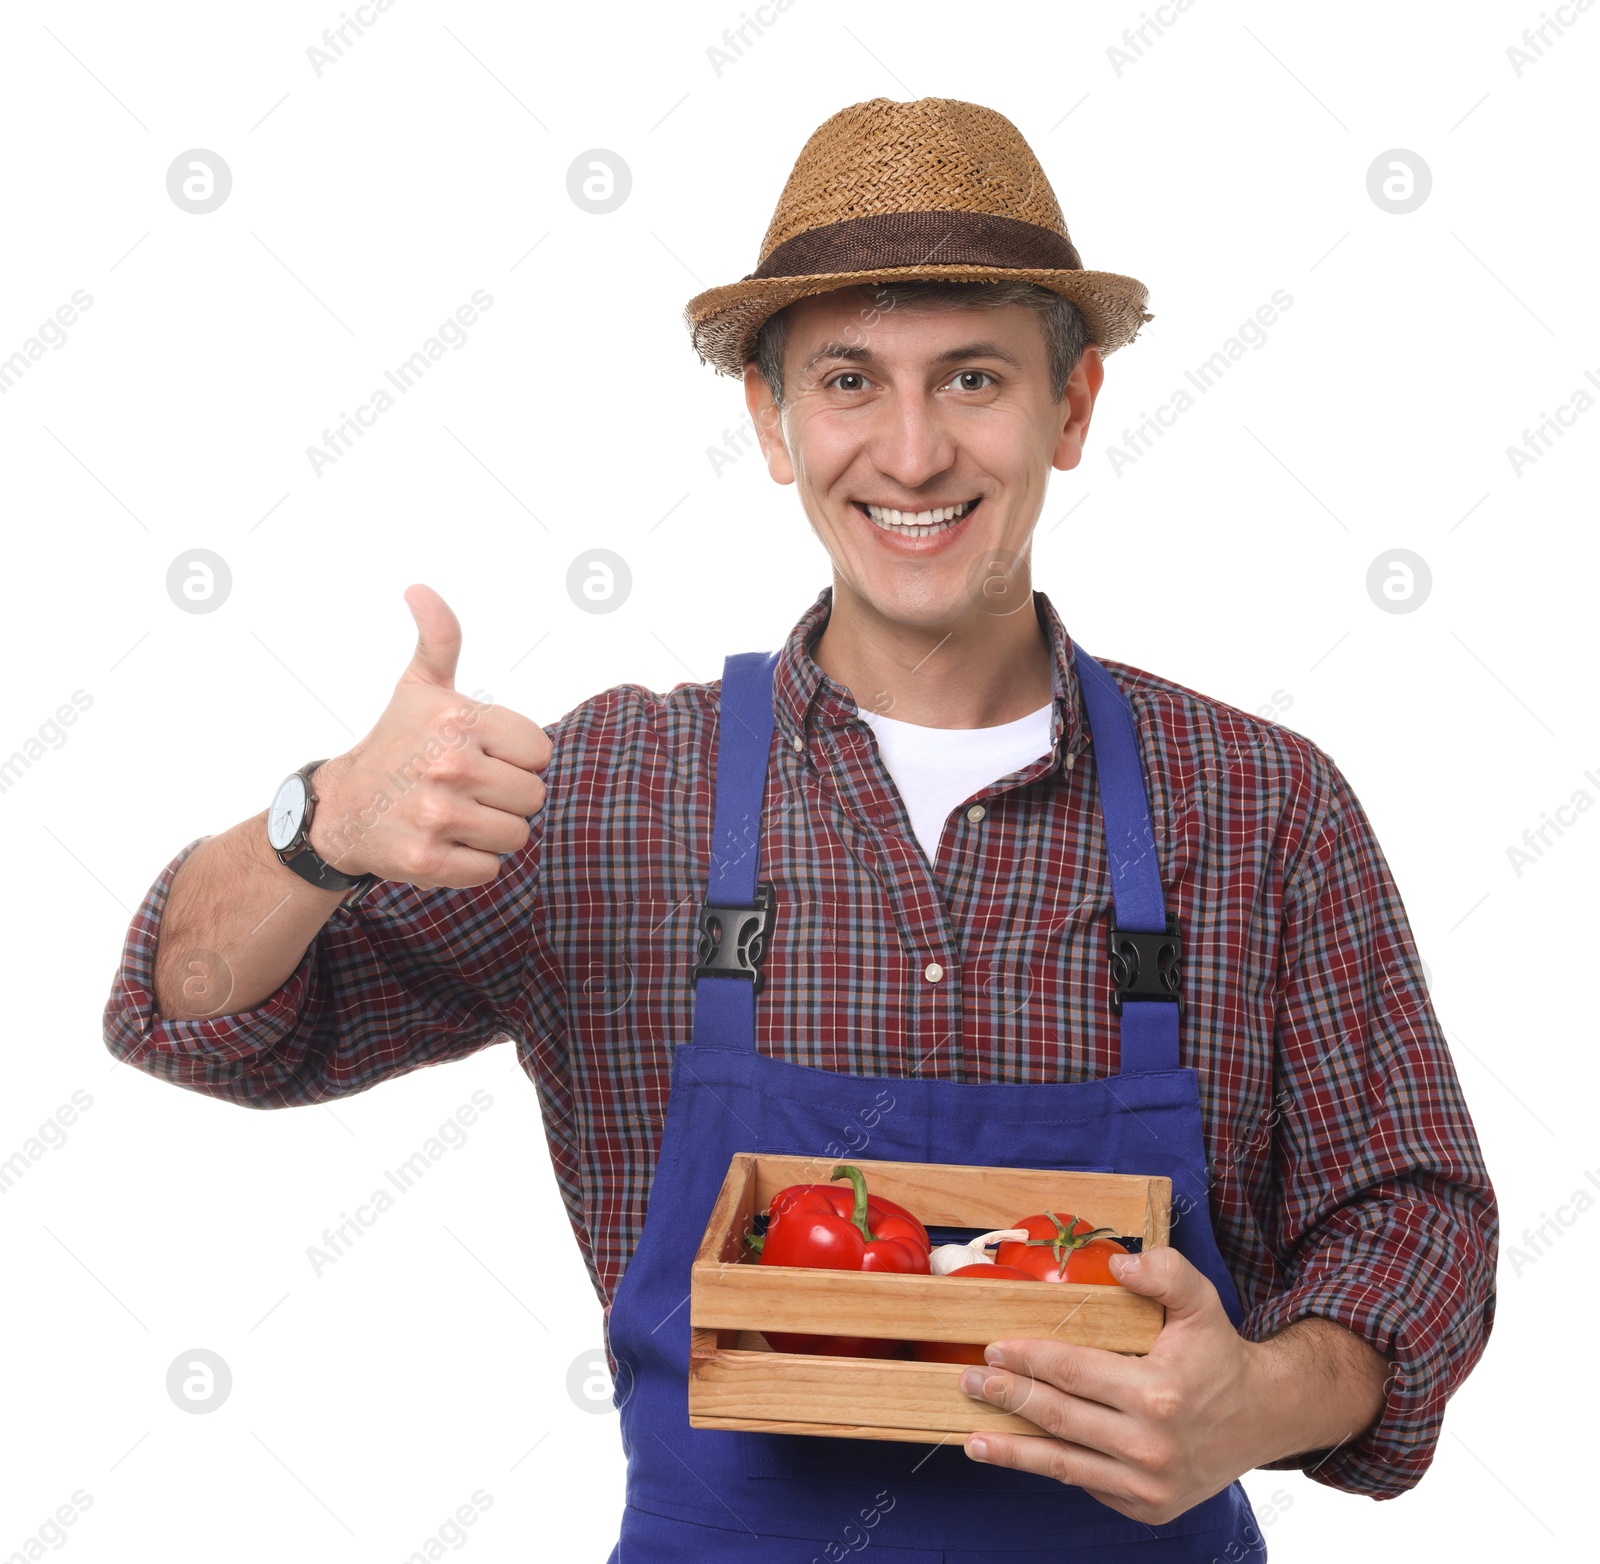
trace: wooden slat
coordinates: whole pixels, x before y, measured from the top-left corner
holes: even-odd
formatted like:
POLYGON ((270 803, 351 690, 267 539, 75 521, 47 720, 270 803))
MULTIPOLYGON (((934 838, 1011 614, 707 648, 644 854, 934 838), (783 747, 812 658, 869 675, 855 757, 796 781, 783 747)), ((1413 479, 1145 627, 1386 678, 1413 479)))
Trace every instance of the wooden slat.
POLYGON ((1160 1303, 1112 1285, 846 1272, 757 1265, 695 1264, 691 1273, 690 1325, 713 1328, 854 1335, 881 1338, 984 1343, 1007 1337, 1052 1338, 1124 1353, 1147 1353, 1161 1328, 1165 1314, 1160 1303))
POLYGON ((1151 1205, 1170 1202, 1170 1181, 1165 1178, 1001 1167, 783 1156, 762 1153, 755 1156, 754 1210, 765 1211, 775 1193, 791 1183, 824 1182, 839 1160, 848 1160, 864 1172, 868 1189, 909 1208, 928 1226, 1000 1228, 1020 1217, 1049 1208, 1063 1215, 1072 1212, 1122 1233, 1146 1235, 1151 1205))
POLYGON ((1170 1246, 1171 1186, 1170 1179, 1163 1178, 1156 1182, 1160 1187, 1153 1190, 1143 1235, 1143 1248, 1148 1249, 1170 1246))
MULTIPOLYGON (((962 1430, 960 1434, 917 1428, 882 1427, 856 1424, 819 1423, 787 1420, 768 1420, 715 1416, 699 1416, 690 1411, 689 1422, 691 1427, 760 1433, 796 1434, 809 1436, 842 1437, 925 1444, 948 1443, 960 1448, 963 1434, 977 1430, 962 1430)), ((1030 1425, 1025 1435, 1045 1439, 1049 1437, 1030 1425)))
POLYGON ((934 1440, 944 1433, 959 1435, 984 1429, 1041 1436, 1038 1426, 1018 1415, 975 1400, 958 1389, 961 1366, 894 1360, 837 1359, 798 1354, 742 1352, 735 1350, 690 1356, 689 1411, 691 1426, 731 1426, 707 1419, 734 1419, 741 1428, 760 1423, 766 1432, 842 1432, 845 1436, 934 1440))
POLYGON ((709 1220, 695 1259, 696 1264, 736 1263, 749 1255, 742 1237, 752 1231, 755 1190, 755 1155, 748 1153, 734 1154, 709 1220))

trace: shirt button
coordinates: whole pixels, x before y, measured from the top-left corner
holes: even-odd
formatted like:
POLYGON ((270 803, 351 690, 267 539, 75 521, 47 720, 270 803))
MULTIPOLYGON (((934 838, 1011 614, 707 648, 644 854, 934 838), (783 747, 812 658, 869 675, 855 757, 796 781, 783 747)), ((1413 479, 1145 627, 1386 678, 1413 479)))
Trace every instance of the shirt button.
POLYGON ((1075 753, 1069 753, 1064 760, 1064 765, 1065 769, 1069 770, 1074 769, 1077 757, 1075 753))
POLYGON ((929 962, 924 969, 924 978, 931 983, 935 983, 941 980, 944 974, 944 968, 937 962, 929 962))
POLYGON ((797 733, 791 738, 791 747, 795 752, 799 752, 803 750, 805 741, 802 735, 797 733))
POLYGON ((981 822, 985 817, 987 812, 985 806, 981 804, 973 804, 966 810, 966 819, 975 824, 981 822))

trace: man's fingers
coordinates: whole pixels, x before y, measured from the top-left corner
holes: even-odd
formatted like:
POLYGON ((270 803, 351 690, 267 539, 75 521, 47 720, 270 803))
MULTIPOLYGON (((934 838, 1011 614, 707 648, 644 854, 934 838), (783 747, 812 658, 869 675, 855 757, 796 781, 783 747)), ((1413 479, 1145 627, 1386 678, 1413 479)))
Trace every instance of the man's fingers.
POLYGON ((532 835, 526 819, 455 796, 435 793, 420 802, 421 833, 400 844, 397 855, 404 871, 399 877, 413 884, 464 888, 486 883, 498 877, 504 857, 518 852, 532 835))
POLYGON ((1038 1338, 1014 1338, 992 1342, 988 1351, 997 1357, 997 1367, 1047 1382, 1065 1393, 1125 1412, 1136 1404, 1143 1364, 1141 1359, 1086 1346, 1038 1338))
POLYGON ((511 813, 477 803, 467 803, 462 806, 459 820, 448 828, 447 834, 453 844, 502 856, 516 852, 528 842, 531 833, 526 819, 520 813, 511 813))
POLYGON ((973 1368, 963 1372, 960 1382, 962 1390, 980 1401, 1027 1418, 1047 1434, 1116 1456, 1124 1454, 1122 1446, 1133 1426, 1128 1415, 1093 1400, 1083 1399, 1053 1387, 1048 1381, 997 1367, 973 1368))
POLYGON ((404 596, 418 630, 417 645, 403 678, 452 690, 462 639, 460 625, 454 613, 439 595, 426 585, 415 584, 408 587, 404 596))
POLYGON ((1088 1490, 1099 1501, 1128 1516, 1139 1506, 1133 1496, 1125 1494, 1129 1473, 1115 1461, 1091 1449, 1056 1439, 984 1431, 965 1440, 964 1447, 970 1457, 992 1464, 1030 1472, 1088 1490), (981 1440, 985 1450, 981 1457, 973 1454, 974 1440, 981 1440))
POLYGON ((541 770, 549 764, 553 746, 541 727, 530 719, 503 706, 491 705, 478 712, 475 730, 480 748, 486 755, 526 770, 541 770))
POLYGON ((467 788, 472 798, 479 804, 508 815, 524 819, 537 813, 543 806, 546 794, 545 784, 539 776, 518 766, 499 759, 486 756, 479 759, 467 788))
POLYGON ((405 876, 407 883, 423 887, 436 886, 455 889, 467 889, 490 882, 497 876, 502 866, 501 859, 497 854, 458 846, 450 846, 439 851, 415 871, 405 876))

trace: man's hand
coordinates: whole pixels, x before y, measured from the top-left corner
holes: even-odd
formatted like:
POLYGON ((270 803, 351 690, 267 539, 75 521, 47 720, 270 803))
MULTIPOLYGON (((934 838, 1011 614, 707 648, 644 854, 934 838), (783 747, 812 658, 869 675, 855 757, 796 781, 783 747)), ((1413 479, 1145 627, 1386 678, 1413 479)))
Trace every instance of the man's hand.
POLYGON ((310 835, 312 849, 340 871, 427 886, 467 887, 492 880, 500 869, 500 856, 518 851, 530 837, 528 818, 542 806, 546 789, 538 773, 551 761, 552 745, 538 724, 509 710, 460 695, 453 687, 462 634, 456 616, 431 588, 415 584, 404 594, 418 629, 417 647, 384 712, 367 736, 344 755, 324 763, 312 776, 318 800, 310 835))
POLYGON ((1212 1283, 1175 1249, 1161 1247, 1127 1261, 1112 1260, 1123 1286, 1164 1303, 1166 1322, 1148 1356, 1138 1357, 1044 1339, 1005 1340, 987 1347, 988 1369, 970 1368, 960 1377, 963 1391, 1037 1423, 1052 1439, 984 1432, 965 1441, 969 1456, 1076 1484, 1114 1510, 1150 1525, 1163 1524, 1226 1487, 1244 1472, 1271 1460, 1340 1443, 1372 1424, 1381 1409, 1387 1363, 1377 1351, 1331 1320, 1302 1319, 1266 1343, 1250 1343, 1236 1332, 1212 1283), (1328 1350, 1332 1363, 1306 1348, 1308 1341, 1328 1350))

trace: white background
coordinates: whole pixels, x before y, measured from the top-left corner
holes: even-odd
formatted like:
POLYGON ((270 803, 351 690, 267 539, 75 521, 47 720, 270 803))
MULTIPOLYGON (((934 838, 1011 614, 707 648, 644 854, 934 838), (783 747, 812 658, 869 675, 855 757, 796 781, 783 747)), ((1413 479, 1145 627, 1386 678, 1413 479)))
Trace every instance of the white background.
POLYGON ((480 1488, 494 1501, 465 1536, 470 1559, 604 1558, 616 1532, 622 1473, 615 1418, 568 1395, 568 1367, 599 1349, 601 1316, 556 1195, 534 1094, 505 1045, 329 1106, 265 1115, 171 1088, 110 1060, 99 1027, 128 916, 171 855, 263 807, 283 773, 366 732, 411 651, 405 585, 434 584, 466 628, 459 683, 545 721, 611 684, 714 679, 726 652, 774 647, 829 576, 795 501, 747 454, 717 475, 707 454, 743 414, 736 384, 697 364, 679 315, 692 293, 749 272, 783 180, 809 132, 842 106, 871 97, 959 96, 1005 112, 1037 149, 1086 264, 1144 280, 1156 318, 1109 365, 1084 466, 1056 479, 1036 536, 1036 576, 1085 645, 1251 710, 1269 709, 1331 753, 1361 796, 1400 884, 1503 1207, 1500 1315, 1485 1360, 1454 1399, 1434 1466, 1414 1493, 1381 1505, 1278 1472, 1247 1477, 1253 1497, 1292 1496, 1267 1533, 1275 1560, 1391 1559, 1446 1543, 1457 1560, 1579 1556, 1588 1526, 1589 1312, 1600 1218, 1588 1213, 1514 1272, 1511 1246, 1597 1172, 1591 937, 1600 817, 1587 812, 1518 874, 1506 851, 1600 771, 1592 679, 1596 410, 1518 476, 1506 451, 1599 371, 1592 159, 1600 13, 1585 11, 1518 76, 1507 54, 1540 5, 1279 7, 1199 0, 1118 75, 1107 54, 1140 5, 852 5, 799 0, 720 75, 707 56, 742 6, 395 4, 318 77, 305 52, 341 14, 328 5, 11 5, 0 20, 4 222, 0 358, 81 288, 94 304, 0 399, 8 659, 0 753, 19 746, 79 689, 93 705, 0 799, 8 898, 0 1160, 81 1089, 93 1106, 6 1191, 0 1557, 21 1548, 78 1488, 93 1499, 61 1542, 72 1559, 402 1560, 480 1488), (479 1088, 494 1105, 410 1197, 319 1278, 305 1251, 479 1088), (468 338, 320 477, 305 452, 480 287, 494 298, 468 338), (1279 288, 1294 302, 1249 355, 1120 477, 1107 452, 1279 288), (217 1412, 189 1416, 165 1392, 167 1365, 196 1346, 228 1361, 234 1390, 217 1412), (629 562, 633 593, 612 615, 581 613, 566 593, 568 566, 596 546, 629 562), (228 561, 233 591, 215 613, 181 613, 165 592, 169 564, 198 546, 228 561), (1365 589, 1369 565, 1397 547, 1426 559, 1433 590, 1413 613, 1382 612, 1365 589), (626 161, 633 193, 609 216, 581 210, 566 191, 568 165, 593 148, 626 161), (227 162, 233 192, 207 216, 168 198, 168 165, 198 147, 227 162), (1368 195, 1368 167, 1397 148, 1432 170, 1430 198, 1399 216, 1368 195))

